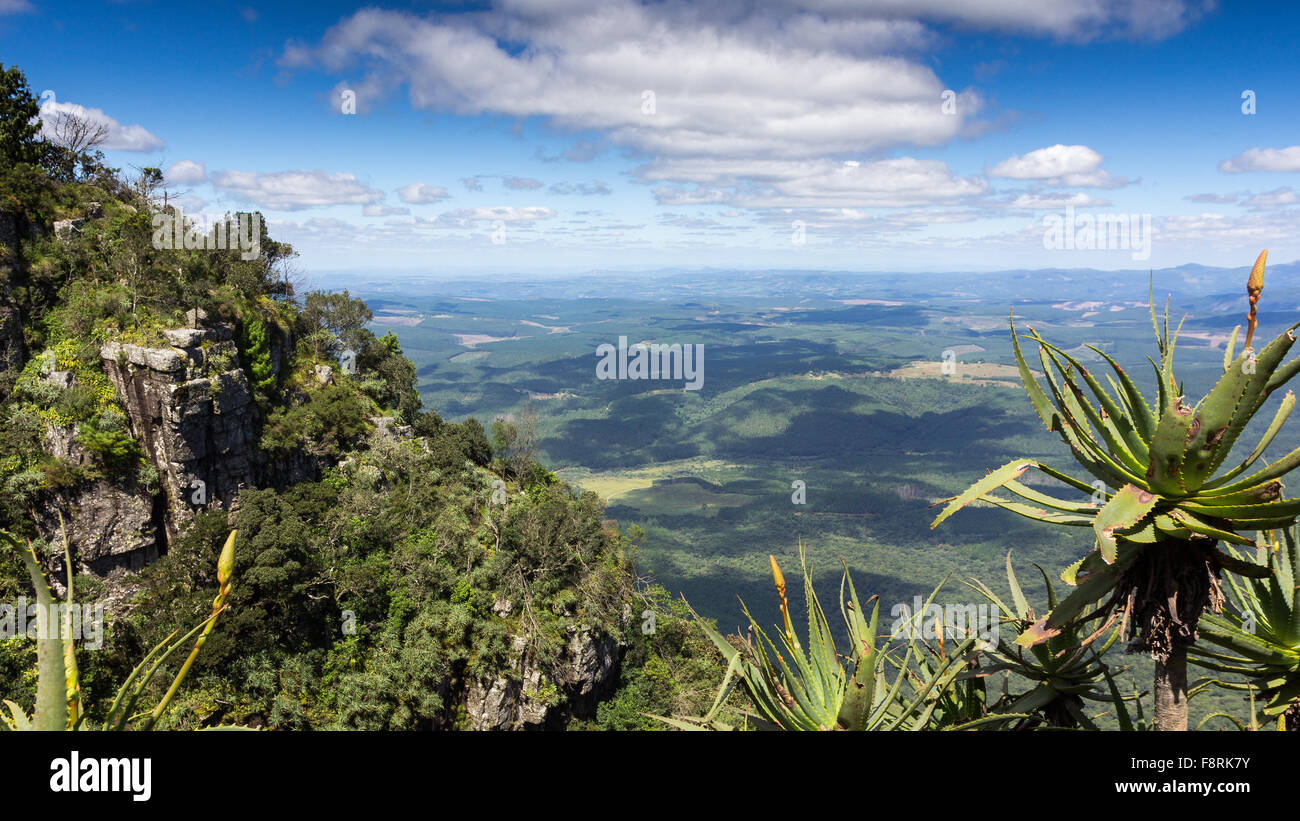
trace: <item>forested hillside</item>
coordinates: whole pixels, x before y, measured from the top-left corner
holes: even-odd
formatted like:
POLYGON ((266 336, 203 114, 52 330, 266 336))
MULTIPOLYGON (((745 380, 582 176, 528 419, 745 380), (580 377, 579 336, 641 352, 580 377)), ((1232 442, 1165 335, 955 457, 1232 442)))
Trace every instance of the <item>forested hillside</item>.
MULTIPOLYGON (((108 626, 101 647, 81 654, 81 687, 92 718, 151 647, 206 617, 217 582, 216 556, 231 529, 238 531, 233 593, 173 709, 167 727, 228 725, 285 729, 648 727, 647 713, 701 713, 722 675, 718 655, 664 591, 635 578, 636 534, 621 534, 594 493, 579 493, 532 459, 536 444, 507 423, 447 422, 418 399, 414 368, 392 334, 379 338, 365 328, 371 310, 347 293, 301 292, 292 247, 271 238, 259 214, 228 214, 218 226, 182 224, 160 170, 107 168, 93 129, 63 121, 59 140, 42 139, 36 101, 19 69, 0 67, 0 528, 33 545, 58 593, 71 570, 79 602, 104 604, 108 626)), ((30 708, 35 692, 35 640, 21 636, 0 641, 0 697, 30 708)), ((0 600, 21 601, 34 593, 17 555, 0 555, 0 600)))

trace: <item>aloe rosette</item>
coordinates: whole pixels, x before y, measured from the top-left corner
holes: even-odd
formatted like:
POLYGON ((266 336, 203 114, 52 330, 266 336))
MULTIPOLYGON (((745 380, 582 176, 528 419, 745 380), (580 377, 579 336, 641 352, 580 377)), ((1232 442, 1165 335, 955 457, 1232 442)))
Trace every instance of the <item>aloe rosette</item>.
POLYGON ((1087 615, 1092 618, 1113 610, 1142 632, 1140 644, 1161 663, 1182 653, 1195 638, 1197 621, 1203 609, 1217 610, 1223 599, 1218 581, 1221 569, 1261 579, 1272 571, 1220 549, 1219 544, 1254 545, 1253 532, 1290 526, 1300 514, 1300 499, 1283 499, 1281 478, 1300 465, 1300 447, 1261 468, 1257 464, 1295 407, 1295 396, 1288 390, 1257 445, 1237 465, 1223 467, 1240 435, 1269 399, 1300 371, 1300 357, 1285 363, 1300 322, 1292 325, 1257 352, 1252 346, 1267 251, 1260 254, 1246 283, 1250 306, 1245 347, 1237 354, 1238 325, 1225 347, 1222 377, 1198 404, 1188 405, 1173 370, 1174 350, 1181 324, 1170 333, 1168 304, 1161 324, 1151 303, 1151 315, 1160 361, 1148 357, 1156 376, 1156 400, 1150 404, 1124 369, 1100 347, 1088 345, 1111 368, 1104 385, 1081 362, 1034 331, 1018 335, 1012 315, 1011 338, 1016 365, 1032 404, 1046 428, 1059 434, 1080 467, 1107 486, 1105 504, 1060 499, 1017 481, 1032 468, 1091 496, 1096 487, 1034 459, 1017 460, 994 470, 950 501, 932 523, 932 528, 977 499, 1043 523, 1093 528, 1095 547, 1060 576, 1075 589, 1021 634, 1016 643, 1029 648, 1059 634, 1091 604, 1110 594, 1107 604, 1087 615), (1032 373, 1019 344, 1022 336, 1037 343, 1044 385, 1032 373))

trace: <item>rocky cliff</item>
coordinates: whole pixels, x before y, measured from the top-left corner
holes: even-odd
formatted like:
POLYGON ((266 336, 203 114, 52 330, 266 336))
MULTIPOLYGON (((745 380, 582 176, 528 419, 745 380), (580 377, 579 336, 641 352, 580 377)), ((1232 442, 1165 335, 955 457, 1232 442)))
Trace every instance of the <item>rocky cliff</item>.
POLYGON ((471 681, 462 700, 470 729, 484 730, 552 729, 562 727, 568 717, 593 717, 598 702, 610 694, 616 683, 618 668, 624 646, 618 638, 590 628, 569 626, 565 652, 557 662, 548 666, 541 665, 529 648, 527 637, 520 635, 513 639, 509 672, 471 681))
MULTIPOLYGON (((100 349, 101 363, 126 411, 130 433, 138 440, 158 482, 151 488, 134 479, 116 482, 99 481, 64 494, 70 512, 69 535, 86 570, 102 577, 117 568, 137 569, 158 557, 197 513, 208 508, 233 509, 240 489, 318 478, 322 463, 306 454, 298 453, 272 463, 257 446, 257 410, 245 371, 240 366, 232 327, 191 312, 191 327, 164 331, 167 347, 147 347, 110 341, 100 349)), ((89 456, 76 440, 76 426, 52 427, 47 434, 47 451, 75 465, 89 464, 89 456)), ((58 514, 47 513, 37 527, 47 539, 59 539, 58 514)), ((75 378, 69 373, 55 371, 44 378, 68 388, 75 378)))

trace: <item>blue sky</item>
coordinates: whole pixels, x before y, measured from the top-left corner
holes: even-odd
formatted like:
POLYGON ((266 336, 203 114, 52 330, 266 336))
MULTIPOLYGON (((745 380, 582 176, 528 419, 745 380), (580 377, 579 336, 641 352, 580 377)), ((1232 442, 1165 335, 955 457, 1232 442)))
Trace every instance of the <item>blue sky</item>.
POLYGON ((579 273, 597 268, 745 267, 862 270, 984 270, 1017 267, 1147 268, 1188 263, 1245 266, 1266 246, 1274 263, 1300 258, 1300 62, 1290 55, 1300 32, 1300 10, 1283 5, 1166 0, 1135 3, 995 0, 784 0, 707 3, 574 0, 356 5, 0 0, 0 63, 22 67, 49 114, 66 109, 110 124, 106 155, 119 168, 160 166, 190 215, 259 208, 276 237, 294 243, 305 271, 417 272, 422 274, 579 273), (1045 248, 1046 221, 1068 215, 1126 221, 1128 248, 1045 248), (356 95, 356 114, 342 113, 346 92, 356 95), (1243 113, 1245 90, 1254 91, 1254 114, 1243 113), (1149 246, 1141 247, 1143 216, 1152 225, 1149 246))

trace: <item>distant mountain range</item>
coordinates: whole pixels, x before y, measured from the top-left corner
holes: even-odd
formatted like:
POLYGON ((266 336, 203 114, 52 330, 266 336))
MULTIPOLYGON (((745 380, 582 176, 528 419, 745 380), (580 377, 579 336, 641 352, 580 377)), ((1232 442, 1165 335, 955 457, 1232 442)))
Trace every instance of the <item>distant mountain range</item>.
MULTIPOLYGON (((1213 314, 1243 310, 1246 303, 1244 286, 1253 258, 1238 267, 1227 268, 1188 264, 1164 269, 1107 271, 1075 268, 1015 269, 993 272, 877 273, 801 270, 737 270, 668 268, 651 271, 593 270, 567 277, 532 278, 521 275, 469 278, 448 278, 429 275, 327 272, 310 276, 310 286, 334 290, 348 289, 376 306, 414 296, 501 300, 593 298, 642 300, 681 299, 685 296, 765 302, 803 301, 809 308, 843 299, 868 297, 906 301, 937 298, 1016 304, 1087 300, 1107 302, 1147 301, 1149 283, 1159 301, 1169 294, 1181 312, 1213 314)), ((1300 311, 1300 260, 1269 265, 1261 311, 1300 311)))

